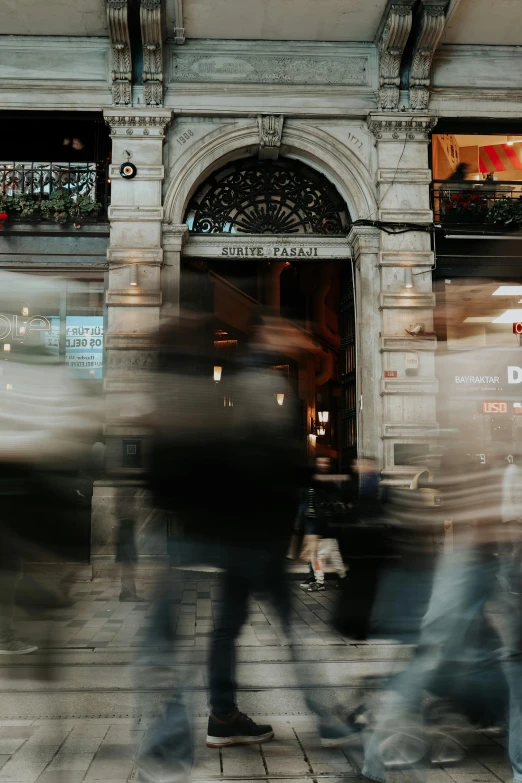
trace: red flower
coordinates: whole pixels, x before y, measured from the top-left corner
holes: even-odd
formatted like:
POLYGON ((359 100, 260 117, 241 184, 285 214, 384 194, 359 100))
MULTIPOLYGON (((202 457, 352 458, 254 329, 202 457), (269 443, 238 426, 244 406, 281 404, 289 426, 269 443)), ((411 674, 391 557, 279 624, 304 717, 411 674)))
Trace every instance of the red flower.
POLYGON ((5 212, 0 212, 0 222, 5 221, 8 219, 8 214, 5 212))

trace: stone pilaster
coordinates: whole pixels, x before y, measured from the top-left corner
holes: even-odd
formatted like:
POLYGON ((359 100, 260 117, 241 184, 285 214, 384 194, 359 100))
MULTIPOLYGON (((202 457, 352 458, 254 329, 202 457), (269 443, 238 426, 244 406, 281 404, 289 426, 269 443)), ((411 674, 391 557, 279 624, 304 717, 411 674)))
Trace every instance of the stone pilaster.
POLYGON ((380 281, 379 276, 379 253, 380 245, 378 228, 354 226, 347 237, 351 245, 354 267, 355 286, 357 367, 358 453, 360 457, 373 457, 382 460, 382 402, 380 394, 380 379, 382 375, 382 365, 379 341, 381 328, 379 310, 380 281))
POLYGON ((167 541, 164 521, 149 509, 141 482, 148 444, 147 415, 150 409, 149 394, 149 374, 156 366, 153 338, 159 327, 162 300, 161 281, 164 251, 161 246, 163 161, 163 143, 171 115, 170 110, 154 109, 120 111, 113 109, 105 111, 105 118, 110 127, 113 144, 112 164, 110 168, 111 188, 109 262, 108 288, 106 294, 108 325, 106 344, 106 468, 109 482, 100 482, 95 488, 93 503, 93 572, 98 572, 113 560, 117 486, 125 485, 125 493, 135 499, 140 556, 147 558, 158 551, 157 540, 167 541), (119 167, 128 160, 137 168, 134 178, 122 178, 119 167))
POLYGON ((390 234, 381 229, 379 254, 381 329, 379 348, 382 355, 380 390, 382 397, 382 426, 384 477, 390 483, 407 483, 417 469, 406 464, 416 447, 427 448, 437 435, 436 402, 437 382, 435 377, 434 356, 436 341, 433 335, 433 311, 435 304, 431 275, 433 259, 428 228, 433 221, 429 195, 431 172, 428 166, 429 134, 436 120, 428 115, 387 114, 370 114, 368 124, 376 139, 378 202, 377 220, 391 224, 408 223, 412 228, 404 233, 390 234))
POLYGON ((161 282, 163 301, 163 313, 165 317, 177 317, 179 313, 181 259, 183 246, 188 236, 188 225, 163 224, 163 240, 164 262, 161 282))

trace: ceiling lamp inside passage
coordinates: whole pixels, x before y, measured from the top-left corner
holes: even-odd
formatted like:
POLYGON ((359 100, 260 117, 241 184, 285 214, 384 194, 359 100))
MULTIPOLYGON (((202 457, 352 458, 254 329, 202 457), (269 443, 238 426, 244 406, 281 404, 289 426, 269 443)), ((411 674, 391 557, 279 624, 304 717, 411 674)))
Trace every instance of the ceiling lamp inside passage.
POLYGON ((461 0, 453 4, 454 10, 450 7, 446 28, 441 40, 442 44, 477 45, 522 45, 522 31, 521 16, 522 4, 521 0, 461 0))
POLYGON ((4 35, 44 35, 67 36, 107 36, 107 14, 105 0, 0 0, 0 33, 4 35))
MULTIPOLYGON (((183 0, 183 12, 186 39, 194 38, 260 40, 342 41, 365 42, 372 41, 376 34, 387 4, 385 0, 310 0, 183 0)), ((173 30, 173 3, 169 1, 167 5, 168 30, 173 30)))

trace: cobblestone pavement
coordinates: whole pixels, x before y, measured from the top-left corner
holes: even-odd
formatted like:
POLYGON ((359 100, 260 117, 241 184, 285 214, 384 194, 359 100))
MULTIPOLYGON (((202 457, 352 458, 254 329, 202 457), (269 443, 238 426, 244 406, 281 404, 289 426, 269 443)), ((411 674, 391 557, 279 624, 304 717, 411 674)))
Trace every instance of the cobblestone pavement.
MULTIPOLYGON (((137 780, 136 759, 151 719, 149 713, 157 710, 162 696, 147 682, 137 681, 133 661, 143 652, 152 609, 150 602, 119 604, 117 583, 94 581, 73 586, 74 605, 31 616, 18 609, 17 633, 42 645, 37 655, 0 658, 0 783, 120 783, 137 780)), ((252 602, 250 617, 239 639, 238 664, 240 706, 259 720, 273 723, 277 740, 266 745, 215 750, 205 748, 206 718, 205 674, 197 673, 194 686, 196 756, 193 781, 276 781, 337 783, 358 778, 362 760, 360 748, 326 750, 320 747, 313 718, 308 712, 293 677, 289 650, 278 625, 276 609, 261 597, 252 602)), ((309 677, 334 697, 344 696, 349 708, 364 700, 373 703, 378 696, 375 679, 401 667, 410 654, 407 648, 385 642, 357 645, 330 630, 327 620, 334 596, 333 588, 320 595, 303 593, 296 582, 292 584, 294 596, 294 622, 302 644, 302 657, 309 677)), ((180 599, 178 629, 186 656, 179 666, 198 663, 203 667, 217 596, 216 576, 187 576, 180 599)), ((425 783, 510 783, 512 779, 504 748, 504 739, 472 731, 462 738, 468 752, 465 760, 456 767, 426 769, 425 783)), ((418 779, 406 770, 390 774, 390 783, 406 783, 418 779)))

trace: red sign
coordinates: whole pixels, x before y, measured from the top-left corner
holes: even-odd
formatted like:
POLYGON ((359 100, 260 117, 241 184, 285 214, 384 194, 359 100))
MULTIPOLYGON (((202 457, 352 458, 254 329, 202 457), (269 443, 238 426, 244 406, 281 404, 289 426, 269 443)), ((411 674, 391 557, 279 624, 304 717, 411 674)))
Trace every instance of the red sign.
POLYGON ((499 414, 508 412, 508 402, 491 401, 487 401, 482 403, 482 413, 487 414, 499 414))
POLYGON ((387 378, 397 378, 398 374, 399 373, 395 370, 385 370, 384 373, 384 377, 387 378))
POLYGON ((518 323, 513 323, 513 333, 518 335, 522 335, 522 322, 516 322, 518 323))

